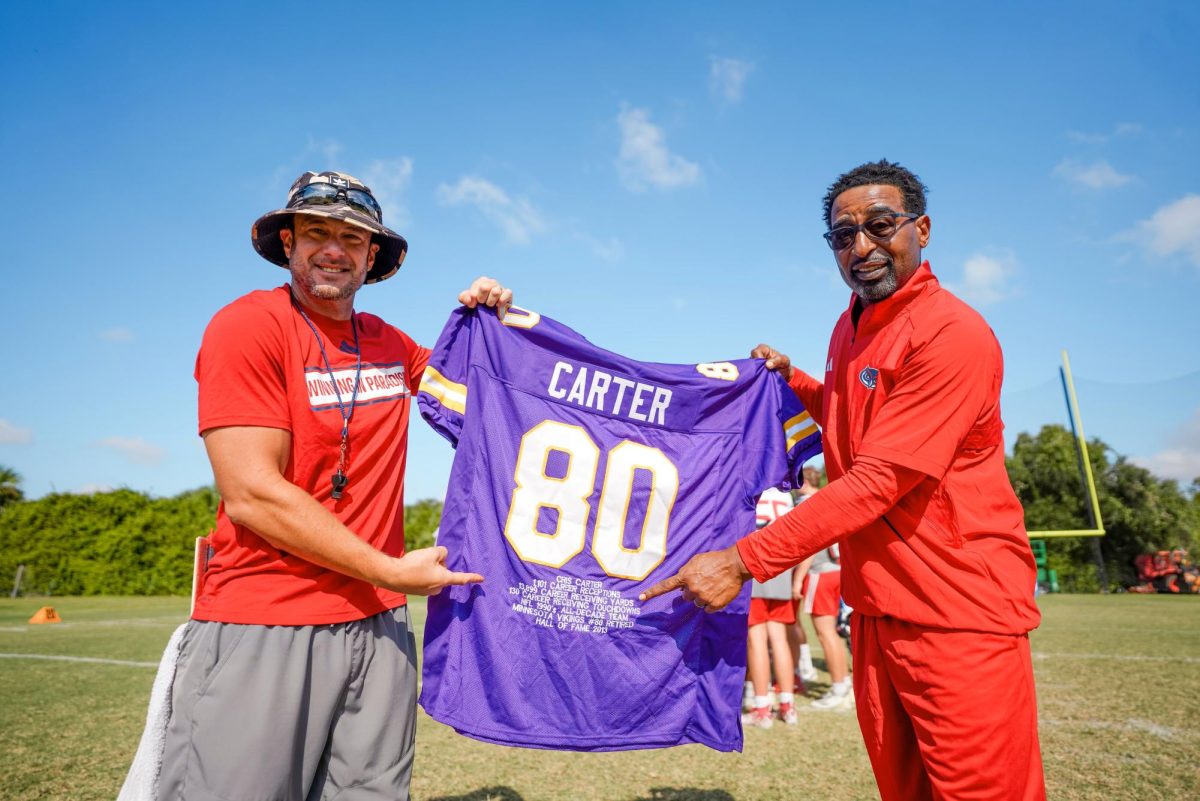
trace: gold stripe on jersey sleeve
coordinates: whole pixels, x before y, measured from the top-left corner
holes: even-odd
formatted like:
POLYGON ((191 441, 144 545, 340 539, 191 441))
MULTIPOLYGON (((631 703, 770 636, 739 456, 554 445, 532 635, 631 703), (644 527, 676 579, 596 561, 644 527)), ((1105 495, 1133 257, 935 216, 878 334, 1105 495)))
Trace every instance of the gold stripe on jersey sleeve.
POLYGON ((811 421, 811 415, 806 411, 802 411, 801 413, 785 421, 783 424, 784 430, 789 430, 798 425, 804 424, 811 421))
POLYGON ((444 406, 460 414, 465 414, 467 387, 463 384, 457 383, 448 379, 431 366, 426 366, 418 391, 428 394, 444 406))
POLYGON ((811 435, 817 433, 819 429, 816 424, 812 424, 807 427, 797 432, 788 439, 786 445, 786 449, 789 450, 799 442, 811 435))
POLYGON ((784 422, 784 429, 786 441, 786 450, 789 450, 802 440, 818 431, 818 428, 806 410, 784 422))

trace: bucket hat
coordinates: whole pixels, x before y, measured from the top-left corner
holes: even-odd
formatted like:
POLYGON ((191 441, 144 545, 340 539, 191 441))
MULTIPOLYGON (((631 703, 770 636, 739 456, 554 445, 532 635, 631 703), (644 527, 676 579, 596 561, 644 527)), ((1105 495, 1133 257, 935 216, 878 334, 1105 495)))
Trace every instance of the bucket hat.
POLYGON ((331 218, 365 229, 372 234, 371 243, 380 245, 372 267, 365 277, 365 283, 374 283, 387 279, 399 269, 407 253, 407 242, 402 236, 383 225, 381 208, 368 187, 355 177, 341 172, 325 171, 320 173, 304 172, 292 185, 285 208, 269 212, 258 219, 252 226, 251 236, 255 250, 265 259, 279 266, 288 267, 288 261, 279 234, 281 229, 291 226, 293 215, 300 213, 331 218))

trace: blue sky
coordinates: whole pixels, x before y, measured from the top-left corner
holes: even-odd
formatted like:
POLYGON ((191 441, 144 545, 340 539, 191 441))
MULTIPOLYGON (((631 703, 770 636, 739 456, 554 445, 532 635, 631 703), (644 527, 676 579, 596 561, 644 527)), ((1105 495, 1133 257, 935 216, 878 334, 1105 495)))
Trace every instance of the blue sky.
MULTIPOLYGON (((124 486, 166 496, 212 480, 195 428, 194 355, 208 317, 240 293, 282 284, 287 275, 252 252, 248 229, 257 215, 281 205, 292 179, 307 168, 356 173, 377 189, 388 223, 410 239, 410 257, 395 278, 363 290, 357 303, 432 345, 459 291, 477 274, 492 274, 514 288, 519 304, 556 318, 602 346, 648 361, 696 362, 741 357, 759 340, 772 343, 809 371, 821 371, 830 329, 849 298, 821 235, 820 197, 839 172, 882 156, 912 167, 929 186, 933 236, 926 254, 940 278, 983 312, 1005 348, 1008 434, 1066 421, 1056 372, 1065 347, 1077 377, 1086 431, 1167 477, 1200 476, 1200 360, 1196 306, 1200 277, 1200 13, 1189 3, 899 4, 852 11, 833 3, 359 3, 350 16, 328 4, 46 3, 5 4, 0 13, 0 149, 12 184, 2 223, 6 261, 0 320, 8 357, 0 381, 0 463, 19 470, 28 495, 124 486)), ((442 496, 453 452, 414 417, 408 498, 442 496)))

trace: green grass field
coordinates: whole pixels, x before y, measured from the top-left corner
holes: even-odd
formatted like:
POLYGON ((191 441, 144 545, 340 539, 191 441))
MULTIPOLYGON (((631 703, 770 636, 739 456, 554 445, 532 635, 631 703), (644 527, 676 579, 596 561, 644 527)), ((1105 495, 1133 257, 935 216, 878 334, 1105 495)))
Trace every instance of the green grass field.
MULTIPOLYGON (((1200 598, 1122 595, 1118 596, 1053 596, 1042 599, 1043 625, 1033 636, 1044 760, 1051 799, 1136 799, 1195 798, 1200 784, 1200 598)), ((114 799, 140 736, 154 669, 170 633, 187 616, 185 598, 57 598, 0 600, 0 798, 13 801, 114 799), (45 602, 53 605, 65 621, 59 625, 26 625, 26 621, 45 602)), ((877 796, 853 714, 808 712, 797 727, 747 731, 743 754, 720 754, 698 745, 655 751, 590 754, 544 752, 487 745, 462 737, 422 715, 412 794, 423 801, 533 801, 566 799, 628 801, 747 801, 784 798, 869 799, 877 796)), ((419 627, 424 621, 423 599, 413 609, 419 627)))

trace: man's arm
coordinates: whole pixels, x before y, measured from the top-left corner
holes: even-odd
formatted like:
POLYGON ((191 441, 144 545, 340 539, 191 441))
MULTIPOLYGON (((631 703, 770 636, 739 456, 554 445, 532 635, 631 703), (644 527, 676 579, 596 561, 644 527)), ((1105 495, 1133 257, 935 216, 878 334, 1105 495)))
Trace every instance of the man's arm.
POLYGON ((675 575, 655 585, 638 597, 644 601, 676 589, 682 590, 683 597, 710 611, 719 610, 736 598, 744 582, 751 577, 765 581, 842 538, 861 529, 882 516, 925 477, 921 472, 864 456, 844 475, 778 519, 726 549, 696 555, 675 575))
POLYGON ((797 600, 803 597, 803 584, 814 557, 810 556, 798 564, 793 572, 792 600, 797 600))
POLYGON ((447 586, 483 581, 479 574, 452 572, 445 567, 446 548, 438 547, 416 550, 398 558, 384 554, 361 539, 304 490, 288 481, 283 474, 291 444, 291 433, 281 429, 247 426, 233 426, 207 430, 203 436, 216 481, 229 519, 254 531, 275 547, 337 572, 398 592, 429 596, 447 586))

